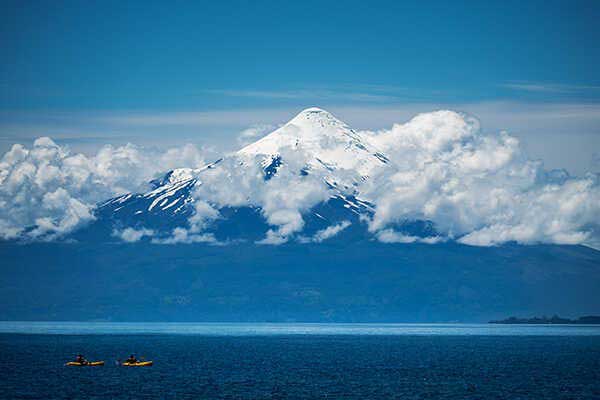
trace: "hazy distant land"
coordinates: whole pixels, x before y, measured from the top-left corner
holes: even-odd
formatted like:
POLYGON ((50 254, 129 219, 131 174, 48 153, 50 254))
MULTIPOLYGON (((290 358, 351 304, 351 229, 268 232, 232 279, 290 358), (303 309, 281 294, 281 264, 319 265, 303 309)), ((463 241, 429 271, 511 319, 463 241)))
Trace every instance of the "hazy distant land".
POLYGON ((574 319, 562 318, 556 315, 552 317, 548 317, 544 316, 540 317, 524 318, 520 318, 512 316, 506 319, 500 320, 493 320, 488 323, 495 324, 600 324, 600 316, 584 316, 574 319))

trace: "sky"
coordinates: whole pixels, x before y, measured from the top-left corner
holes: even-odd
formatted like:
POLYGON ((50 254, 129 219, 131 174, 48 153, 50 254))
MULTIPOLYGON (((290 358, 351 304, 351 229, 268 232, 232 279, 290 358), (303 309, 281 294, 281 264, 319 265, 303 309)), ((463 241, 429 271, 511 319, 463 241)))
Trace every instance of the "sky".
POLYGON ((404 123, 418 113, 447 109, 467 112, 480 119, 484 133, 506 130, 519 139, 532 159, 542 159, 548 168, 564 168, 576 175, 600 171, 600 27, 600 3, 592 1, 496 2, 439 2, 353 1, 318 1, 136 2, 2 1, 0 17, 0 154, 5 152, 15 143, 32 144, 36 137, 47 136, 78 151, 93 152, 103 145, 131 143, 157 147, 190 143, 226 151, 239 147, 239 133, 249 128, 278 126, 306 107, 317 106, 328 110, 357 129, 390 129, 393 123, 404 123))

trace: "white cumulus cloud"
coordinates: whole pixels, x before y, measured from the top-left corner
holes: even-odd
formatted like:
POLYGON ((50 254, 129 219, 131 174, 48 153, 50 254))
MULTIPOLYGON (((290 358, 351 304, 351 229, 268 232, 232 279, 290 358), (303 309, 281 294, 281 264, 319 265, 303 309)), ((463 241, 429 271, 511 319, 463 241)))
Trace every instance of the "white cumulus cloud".
POLYGON ((384 243, 405 243, 405 244, 418 242, 419 243, 433 244, 445 241, 445 239, 439 236, 426 237, 422 237, 407 235, 397 232, 392 229, 385 229, 377 232, 376 236, 378 240, 384 243))
MULTIPOLYGON (((267 236, 260 244, 278 244, 286 242, 294 234, 302 230, 304 223, 302 214, 315 205, 328 199, 330 194, 321 176, 317 174, 311 175, 302 175, 298 173, 304 165, 300 156, 293 151, 288 152, 284 151, 281 157, 287 161, 278 168, 276 175, 265 181, 261 157, 251 158, 234 155, 226 158, 215 168, 203 172, 200 178, 201 182, 194 195, 199 200, 208 202, 218 208, 227 206, 234 207, 251 207, 260 208, 265 219, 274 228, 268 231, 267 236)), ((210 218, 217 218, 214 214, 210 218)))
POLYGON ((103 147, 94 155, 72 154, 69 150, 58 145, 49 138, 44 137, 36 139, 31 149, 16 143, 0 160, 0 239, 12 239, 20 237, 51 239, 69 232, 94 219, 93 210, 97 203, 119 194, 137 190, 158 173, 179 166, 197 167, 204 164, 202 151, 191 145, 161 151, 145 149, 131 145, 116 147, 108 145, 103 147))
POLYGON ((115 230, 112 235, 121 239, 126 242, 133 243, 140 241, 144 237, 151 237, 155 234, 153 230, 144 228, 136 229, 129 227, 122 230, 115 230))
POLYGON ((476 119, 450 111, 438 111, 417 116, 407 123, 394 125, 390 130, 378 132, 364 132, 365 137, 389 156, 396 167, 388 169, 367 184, 362 193, 377 206, 369 227, 382 241, 409 241, 386 228, 391 224, 408 219, 431 220, 442 234, 466 244, 487 246, 513 241, 526 244, 539 243, 582 244, 593 238, 598 228, 600 211, 600 191, 597 175, 589 174, 580 178, 570 177, 563 172, 545 171, 541 162, 528 160, 517 139, 504 132, 496 135, 482 135, 476 119))

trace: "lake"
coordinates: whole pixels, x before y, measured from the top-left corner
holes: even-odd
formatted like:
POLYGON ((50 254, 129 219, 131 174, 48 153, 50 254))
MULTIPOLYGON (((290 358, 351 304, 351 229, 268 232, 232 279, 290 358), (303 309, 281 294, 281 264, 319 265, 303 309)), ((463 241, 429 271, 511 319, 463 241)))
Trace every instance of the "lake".
POLYGON ((439 399, 595 399, 600 398, 600 326, 558 326, 463 324, 241 324, 146 323, 0 322, 0 398, 15 399, 211 399, 298 399, 302 398, 337 399, 439 399), (126 368, 115 365, 116 359, 123 359, 132 353, 154 362, 154 366, 146 368, 126 368), (105 367, 63 367, 78 353, 83 353, 89 360, 106 360, 105 367))

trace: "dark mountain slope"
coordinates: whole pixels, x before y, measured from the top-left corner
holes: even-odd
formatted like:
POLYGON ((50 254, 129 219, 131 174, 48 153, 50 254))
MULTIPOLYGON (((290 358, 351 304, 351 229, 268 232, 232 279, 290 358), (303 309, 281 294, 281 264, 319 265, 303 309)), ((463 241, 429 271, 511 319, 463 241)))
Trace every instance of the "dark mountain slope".
POLYGON ((4 261, 0 273, 0 320, 94 320, 151 321, 369 321, 388 322, 484 321, 509 315, 559 314, 569 316, 597 313, 600 308, 600 252, 580 246, 510 246, 483 248, 448 244, 428 245, 422 244, 392 245, 364 241, 356 243, 287 244, 280 246, 260 246, 245 244, 225 246, 190 245, 111 244, 89 245, 61 243, 0 244, 0 258, 4 261))

